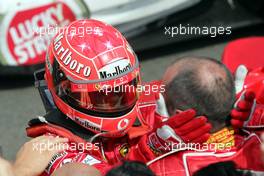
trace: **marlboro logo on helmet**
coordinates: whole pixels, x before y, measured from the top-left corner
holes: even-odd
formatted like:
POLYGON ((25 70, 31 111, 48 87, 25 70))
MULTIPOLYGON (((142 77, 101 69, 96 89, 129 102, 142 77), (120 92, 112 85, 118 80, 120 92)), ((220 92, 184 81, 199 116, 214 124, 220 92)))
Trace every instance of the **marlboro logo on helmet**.
POLYGON ((132 64, 130 64, 128 59, 121 59, 113 63, 107 65, 103 67, 99 70, 100 78, 103 79, 117 76, 121 74, 130 70, 132 66, 130 65, 132 64))
POLYGON ((69 48, 64 48, 61 43, 61 39, 63 38, 63 32, 57 36, 54 42, 54 50, 57 56, 61 62, 62 63, 68 68, 73 71, 77 74, 81 74, 85 77, 88 77, 90 74, 90 67, 83 64, 77 61, 76 59, 72 58, 72 51, 69 50, 69 48))

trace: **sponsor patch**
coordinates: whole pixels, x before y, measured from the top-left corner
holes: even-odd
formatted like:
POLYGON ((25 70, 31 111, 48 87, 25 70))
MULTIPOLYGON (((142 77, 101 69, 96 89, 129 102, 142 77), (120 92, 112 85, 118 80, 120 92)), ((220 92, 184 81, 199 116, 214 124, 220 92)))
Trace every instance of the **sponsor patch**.
POLYGON ((79 118, 80 117, 75 117, 74 120, 79 124, 82 126, 83 126, 94 131, 96 131, 100 132, 101 130, 101 126, 100 126, 97 124, 87 120, 79 118))
POLYGON ((82 163, 90 165, 92 165, 97 164, 102 162, 96 159, 90 155, 87 155, 82 162, 82 163))
POLYGON ((100 69, 99 72, 100 78, 103 79, 114 77, 119 75, 130 70, 132 67, 128 59, 121 59, 112 63, 108 64, 100 69))
POLYGON ((56 162, 57 161, 67 155, 68 153, 64 151, 65 152, 55 154, 52 158, 45 170, 47 173, 51 173, 50 172, 53 166, 56 162))
POLYGON ((125 158, 129 151, 129 145, 126 143, 122 145, 119 151, 120 155, 125 158))

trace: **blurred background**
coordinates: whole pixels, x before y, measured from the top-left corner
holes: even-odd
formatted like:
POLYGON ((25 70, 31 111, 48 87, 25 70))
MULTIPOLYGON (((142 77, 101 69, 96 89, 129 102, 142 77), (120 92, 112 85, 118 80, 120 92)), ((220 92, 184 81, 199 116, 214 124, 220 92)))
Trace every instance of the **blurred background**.
POLYGON ((252 36, 264 36, 264 25, 263 21, 264 13, 264 0, 258 0, 145 0, 102 0, 98 1, 90 0, 44 0, 40 1, 28 0, 26 2, 21 0, 10 0, 5 2, 0 1, 0 121, 0 146, 2 146, 3 155, 8 159, 14 159, 16 151, 24 142, 28 140, 25 134, 25 129, 29 120, 39 115, 44 115, 45 111, 37 90, 34 86, 33 72, 37 69, 43 67, 45 55, 45 47, 39 47, 47 44, 51 36, 40 36, 37 28, 52 26, 63 26, 76 19, 91 18, 98 19, 113 25, 119 29, 127 38, 132 47, 136 52, 140 60, 142 76, 144 81, 150 81, 156 79, 160 79, 165 69, 169 66, 171 62, 179 57, 188 55, 203 56, 211 57, 215 59, 221 60, 224 49, 228 42, 240 38, 252 36), (209 29, 213 27, 217 27, 230 28, 231 34, 226 33, 214 35, 207 33, 180 34, 180 26, 189 27, 198 27, 202 29, 209 29), (39 15, 42 16, 49 16, 34 24, 33 18, 39 15), (26 56, 22 58, 17 54, 17 50, 24 51, 26 56), (51 14, 54 10, 58 10, 57 17, 51 14), (60 9, 63 13, 59 16, 60 9), (29 52, 33 48, 34 53, 29 52), (24 38, 21 36, 24 31, 24 38), (167 32, 170 28, 170 34, 167 32), (22 49, 21 46, 27 46, 22 49))

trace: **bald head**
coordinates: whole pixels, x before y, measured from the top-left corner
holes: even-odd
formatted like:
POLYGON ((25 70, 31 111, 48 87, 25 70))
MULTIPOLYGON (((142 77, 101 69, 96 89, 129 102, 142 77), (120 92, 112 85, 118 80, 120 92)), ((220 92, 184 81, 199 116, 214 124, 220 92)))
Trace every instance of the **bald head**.
POLYGON ((216 76, 223 79, 226 79, 226 70, 223 64, 212 59, 203 57, 183 57, 178 59, 166 70, 166 71, 163 77, 163 84, 167 84, 173 80, 177 74, 188 71, 189 70, 196 71, 198 77, 202 79, 200 80, 205 82, 202 83, 206 84, 216 77, 216 76))
POLYGON ((163 78, 163 82, 166 86, 165 98, 168 108, 170 114, 172 114, 177 110, 185 110, 191 108, 195 108, 199 115, 206 115, 215 128, 216 127, 223 126, 227 115, 230 113, 232 106, 234 102, 235 93, 234 88, 234 84, 230 73, 225 66, 221 63, 213 59, 201 57, 185 57, 178 59, 169 67, 165 73, 163 78))

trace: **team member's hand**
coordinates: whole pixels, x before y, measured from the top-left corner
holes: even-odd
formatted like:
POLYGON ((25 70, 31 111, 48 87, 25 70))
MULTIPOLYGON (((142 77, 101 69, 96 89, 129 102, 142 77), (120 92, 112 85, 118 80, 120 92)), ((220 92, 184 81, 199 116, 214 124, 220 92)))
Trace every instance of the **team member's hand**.
POLYGON ((13 169, 14 173, 15 176, 35 176, 39 175, 43 172, 54 155, 66 149, 68 145, 64 143, 68 142, 68 139, 49 136, 40 136, 24 144, 17 154, 16 160, 13 165, 13 169), (61 145, 64 144, 66 145, 61 145))
POLYGON ((86 175, 93 176, 101 176, 101 173, 94 167, 86 164, 80 163, 68 163, 57 169, 56 170, 52 175, 53 176, 88 176, 86 175))
POLYGON ((12 168, 11 164, 7 161, 3 159, 0 157, 0 175, 3 176, 14 176, 12 169, 12 168))
POLYGON ((203 116, 196 117, 196 113, 194 110, 190 109, 177 114, 171 117, 167 121, 159 123, 157 126, 149 135, 148 133, 147 141, 148 145, 155 151, 162 153, 167 152, 171 150, 174 144, 183 143, 203 143, 207 141, 210 136, 211 125, 207 122, 207 118, 203 116))

